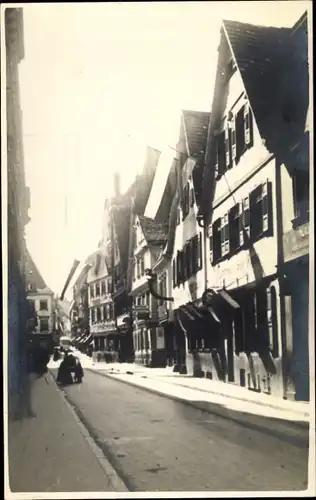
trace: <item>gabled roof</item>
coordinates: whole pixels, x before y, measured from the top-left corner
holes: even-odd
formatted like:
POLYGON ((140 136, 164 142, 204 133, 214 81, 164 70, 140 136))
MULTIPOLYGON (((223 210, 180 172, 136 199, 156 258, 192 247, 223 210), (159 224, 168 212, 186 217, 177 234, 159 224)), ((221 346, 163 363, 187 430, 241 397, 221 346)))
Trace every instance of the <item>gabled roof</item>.
POLYGON ((196 159, 204 158, 206 146, 208 127, 209 122, 210 114, 209 112, 204 112, 188 110, 182 110, 182 115, 184 123, 184 131, 186 136, 188 152, 187 151, 188 155, 196 159))
POLYGON ((31 285, 34 291, 43 290, 53 293, 47 286, 31 255, 28 249, 26 249, 25 260, 25 282, 28 289, 31 285))
POLYGON ((234 21, 224 20, 222 25, 217 68, 208 136, 208 143, 205 161, 206 167, 203 173, 203 184, 205 188, 202 201, 203 205, 202 212, 207 213, 212 199, 211 190, 214 190, 214 173, 211 168, 210 161, 214 153, 212 147, 214 130, 218 121, 223 97, 222 73, 228 62, 228 52, 230 51, 240 73, 259 132, 268 150, 274 153, 282 153, 298 136, 303 134, 308 102, 307 36, 304 37, 304 15, 301 19, 293 28, 267 27, 234 21), (302 36, 299 40, 297 35, 293 36, 294 28, 296 33, 299 23, 302 36))
POLYGON ((168 223, 158 223, 151 219, 143 216, 138 216, 139 222, 145 238, 148 244, 155 244, 160 245, 165 243, 168 231, 168 223))
MULTIPOLYGON (((297 121, 302 120, 298 116, 301 112, 295 103, 295 87, 297 83, 297 66, 298 60, 295 51, 296 40, 292 37, 293 28, 286 28, 259 26, 246 23, 225 20, 222 27, 226 33, 249 99, 261 137, 266 141, 267 148, 273 153, 280 145, 281 134, 289 140, 289 134, 297 134, 297 121)), ((300 46, 300 50, 304 59, 304 46, 300 46)), ((306 63, 307 61, 307 37, 306 39, 306 63)))

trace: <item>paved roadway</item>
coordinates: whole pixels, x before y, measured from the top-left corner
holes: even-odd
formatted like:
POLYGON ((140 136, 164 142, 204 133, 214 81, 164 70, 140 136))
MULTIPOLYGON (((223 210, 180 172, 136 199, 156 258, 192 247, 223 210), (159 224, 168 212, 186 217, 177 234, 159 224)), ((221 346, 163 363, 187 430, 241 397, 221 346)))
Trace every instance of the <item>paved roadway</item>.
MULTIPOLYGON (((254 429, 249 429, 234 422, 202 411, 110 378, 86 370, 83 384, 66 387, 66 394, 93 436, 130 491, 217 491, 300 490, 305 489, 307 484, 308 444, 303 442, 288 442, 254 429)), ((302 438, 307 436, 302 429, 302 438)))

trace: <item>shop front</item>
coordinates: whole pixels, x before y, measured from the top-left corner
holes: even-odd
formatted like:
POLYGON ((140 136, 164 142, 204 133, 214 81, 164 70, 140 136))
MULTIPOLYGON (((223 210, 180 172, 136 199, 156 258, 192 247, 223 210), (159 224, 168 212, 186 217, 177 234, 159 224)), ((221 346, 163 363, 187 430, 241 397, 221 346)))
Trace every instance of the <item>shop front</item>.
POLYGON ((120 340, 119 361, 125 363, 133 363, 134 361, 133 331, 133 319, 131 314, 127 311, 121 315, 116 318, 116 325, 120 340))
POLYGON ((91 327, 91 332, 93 336, 94 345, 93 348, 93 353, 92 357, 94 361, 117 362, 119 361, 120 342, 119 334, 116 328, 115 322, 114 320, 98 324, 91 327))
POLYGON ((157 350, 156 333, 158 322, 151 316, 148 306, 133 306, 133 339, 135 355, 135 363, 149 367, 153 367, 153 353, 157 350))

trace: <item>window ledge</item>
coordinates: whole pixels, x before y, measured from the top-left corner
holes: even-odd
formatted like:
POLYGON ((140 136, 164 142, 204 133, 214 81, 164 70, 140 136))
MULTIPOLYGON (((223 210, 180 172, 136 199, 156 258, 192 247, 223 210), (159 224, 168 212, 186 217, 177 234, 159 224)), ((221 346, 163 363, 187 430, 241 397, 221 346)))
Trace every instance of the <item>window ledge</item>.
POLYGON ((309 212, 306 213, 295 218, 291 221, 293 230, 294 229, 296 229, 301 226, 309 222, 309 212))

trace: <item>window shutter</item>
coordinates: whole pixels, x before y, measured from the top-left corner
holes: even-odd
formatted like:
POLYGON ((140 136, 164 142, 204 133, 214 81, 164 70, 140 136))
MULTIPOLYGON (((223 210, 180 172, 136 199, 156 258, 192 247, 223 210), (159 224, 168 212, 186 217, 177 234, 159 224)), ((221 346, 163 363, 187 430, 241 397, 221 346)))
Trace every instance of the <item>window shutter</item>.
POLYGON ((174 258, 173 260, 173 287, 174 289, 177 285, 177 280, 176 267, 176 263, 174 258))
POLYGON ((203 266, 202 265, 202 234, 201 231, 197 237, 197 253, 198 257, 197 262, 197 270, 201 270, 203 266))
POLYGON ((221 256, 227 255, 229 252, 229 231, 228 218, 228 214, 225 214, 221 219, 221 256))
POLYGON ((232 160, 235 160, 236 158, 236 118, 234 115, 231 122, 231 140, 232 156, 232 160))
POLYGON ((192 239, 188 242, 187 253, 187 259, 188 273, 188 277, 191 277, 194 271, 193 270, 192 253, 193 240, 192 239))
POLYGON ((228 125, 226 125, 224 133, 225 133, 225 146, 226 164, 226 168, 230 168, 230 137, 228 125))
POLYGON ((246 102, 244 108, 244 117, 245 137, 245 143, 247 147, 251 147, 253 142, 253 123, 251 110, 248 102, 246 102))
POLYGON ((183 270, 183 281, 185 282, 188 278, 187 260, 187 244, 185 244, 182 252, 183 270))
POLYGON ((219 175, 219 136, 215 136, 214 140, 215 144, 215 155, 214 164, 215 180, 219 175))
POLYGON ((267 180, 262 187, 262 226, 263 234, 269 235, 273 235, 273 225, 272 202, 272 183, 267 180))
POLYGON ((243 202, 239 202, 239 244, 241 248, 244 244, 244 211, 243 202))
POLYGON ((209 243, 210 259, 211 264, 213 261, 213 232, 211 228, 211 233, 209 237, 209 243))
POLYGON ((177 281, 177 285, 178 287, 181 282, 181 266, 180 257, 180 253, 178 250, 176 260, 176 267, 177 281))
POLYGON ((194 193, 194 188, 191 188, 190 191, 190 207, 193 207, 194 205, 195 198, 194 193))
POLYGON ((243 223, 244 229, 249 238, 250 238, 250 215, 249 196, 243 199, 243 223))

